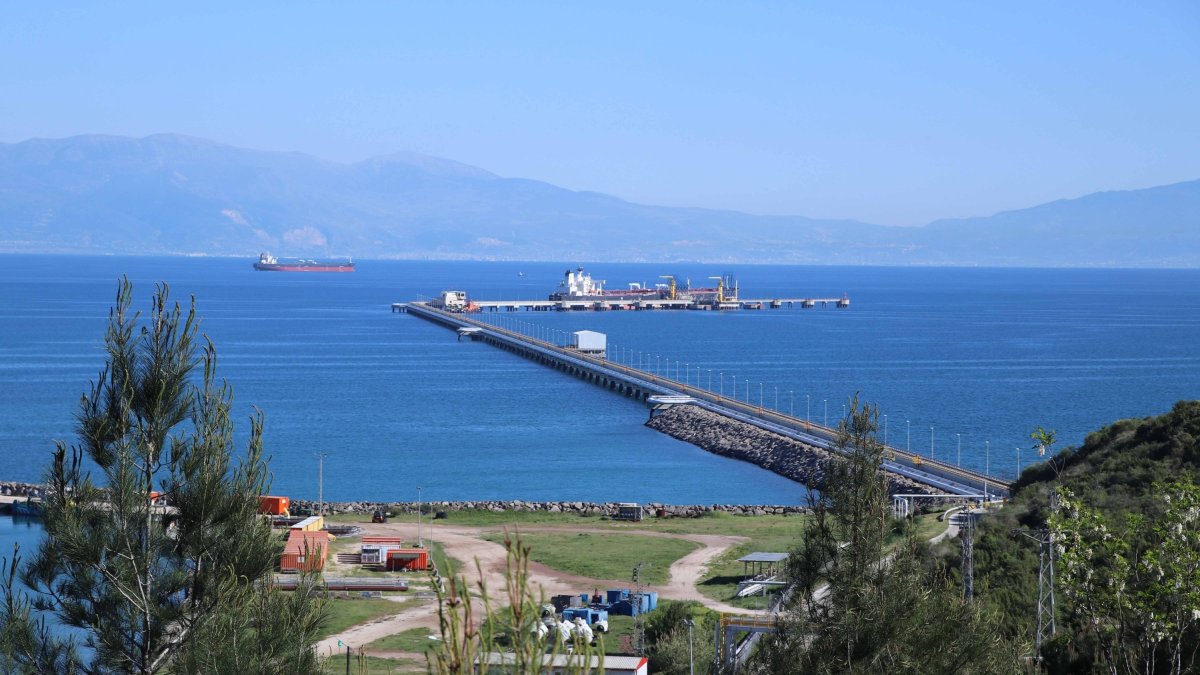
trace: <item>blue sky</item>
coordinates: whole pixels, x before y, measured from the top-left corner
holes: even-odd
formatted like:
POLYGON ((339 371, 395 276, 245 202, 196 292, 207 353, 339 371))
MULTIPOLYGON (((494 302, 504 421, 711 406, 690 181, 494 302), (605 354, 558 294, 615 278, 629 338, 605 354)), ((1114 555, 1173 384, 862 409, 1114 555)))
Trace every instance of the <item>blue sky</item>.
POLYGON ((596 190, 639 202, 866 220, 887 224, 922 224, 935 218, 981 215, 1100 190, 1144 187, 1200 177, 1200 3, 968 3, 709 3, 705 2, 383 3, 48 3, 29 2, 0 7, 0 142, 91 133, 134 135, 173 131, 263 150, 297 150, 344 162, 404 150, 454 159, 504 175, 540 179, 574 189, 596 190))

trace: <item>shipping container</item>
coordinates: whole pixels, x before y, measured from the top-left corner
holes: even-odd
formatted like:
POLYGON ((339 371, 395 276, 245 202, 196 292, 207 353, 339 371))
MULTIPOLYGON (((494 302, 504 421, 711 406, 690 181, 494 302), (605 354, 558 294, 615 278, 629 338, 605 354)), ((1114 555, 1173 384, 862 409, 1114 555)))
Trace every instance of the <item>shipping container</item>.
POLYGON ((403 547, 398 543, 393 544, 365 543, 360 548, 360 563, 365 565, 384 564, 387 558, 387 553, 392 550, 400 549, 403 547))
POLYGON ((330 537, 326 532, 294 531, 290 533, 280 560, 280 572, 321 571, 323 567, 330 537))
POLYGON ((389 571, 407 570, 412 571, 423 571, 429 568, 428 550, 422 549, 394 549, 388 551, 386 564, 389 571))
POLYGON ((322 516, 311 516, 291 526, 291 530, 296 530, 316 532, 322 530, 324 526, 324 521, 322 516))
POLYGON ((259 504, 258 513, 268 515, 285 516, 289 514, 290 501, 288 497, 276 496, 259 496, 259 504))

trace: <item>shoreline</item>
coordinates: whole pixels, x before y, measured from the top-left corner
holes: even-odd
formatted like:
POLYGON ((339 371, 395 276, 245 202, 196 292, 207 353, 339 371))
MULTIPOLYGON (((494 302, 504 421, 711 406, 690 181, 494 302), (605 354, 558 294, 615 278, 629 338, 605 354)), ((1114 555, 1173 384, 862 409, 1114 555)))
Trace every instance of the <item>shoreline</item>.
MULTIPOLYGON (((434 514, 438 512, 475 511, 526 513, 564 513, 582 516, 617 516, 619 502, 501 500, 437 500, 420 502, 422 514, 434 514)), ((671 504, 659 502, 640 503, 644 517, 655 517, 661 513, 662 517, 697 517, 716 512, 738 515, 803 515, 809 512, 808 507, 797 505, 718 504, 671 504)), ((324 501, 326 514, 369 514, 379 509, 398 514, 416 513, 418 506, 417 502, 361 500, 357 501, 324 501)), ((22 498, 40 496, 46 489, 44 484, 4 481, 0 481, 0 503, 12 502, 22 498)), ((317 509, 318 501, 309 499, 289 499, 293 509, 317 509)))

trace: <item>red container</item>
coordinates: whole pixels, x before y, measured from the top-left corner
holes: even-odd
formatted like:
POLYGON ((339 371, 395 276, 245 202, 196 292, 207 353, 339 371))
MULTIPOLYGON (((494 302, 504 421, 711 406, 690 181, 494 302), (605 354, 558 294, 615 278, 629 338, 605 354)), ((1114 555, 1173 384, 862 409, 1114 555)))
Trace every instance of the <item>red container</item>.
POLYGON ((329 534, 324 532, 291 531, 280 560, 280 572, 321 571, 323 567, 329 540, 329 534))
POLYGON ((423 571, 429 569, 429 562, 428 551, 424 549, 397 549, 388 551, 386 568, 390 571, 423 571))

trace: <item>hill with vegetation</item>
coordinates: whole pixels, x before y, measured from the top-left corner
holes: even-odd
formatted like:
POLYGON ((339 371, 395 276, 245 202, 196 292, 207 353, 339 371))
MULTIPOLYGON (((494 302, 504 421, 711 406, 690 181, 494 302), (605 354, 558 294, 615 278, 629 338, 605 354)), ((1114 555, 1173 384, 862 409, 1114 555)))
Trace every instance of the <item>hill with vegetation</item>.
MULTIPOLYGON (((1173 557, 1182 565, 1200 557, 1195 545, 1200 519, 1184 513, 1181 522, 1174 518, 1171 499, 1189 498, 1200 479, 1200 401, 1181 401, 1165 414, 1151 418, 1122 420, 1089 435, 1081 447, 1065 449, 1044 463, 1029 467, 1015 485, 1013 496, 1004 508, 984 518, 975 544, 976 594, 993 613, 1006 635, 1032 641, 1036 623, 1038 544, 1015 531, 1039 531, 1052 521, 1056 539, 1056 588, 1058 635, 1043 651, 1048 672, 1069 673, 1106 669, 1105 642, 1112 652, 1134 651, 1125 657, 1137 672, 1187 672, 1200 638, 1196 623, 1200 600, 1200 568, 1161 569, 1152 563, 1154 550, 1165 550, 1184 542, 1173 557), (1093 617, 1091 606, 1108 587, 1117 591, 1105 612, 1093 617), (1183 595, 1159 586, 1174 574, 1191 590, 1183 595), (1069 564, 1086 553, 1082 578, 1073 578, 1069 564), (1156 618, 1178 613, 1167 628, 1153 628, 1156 618), (1173 630, 1178 638, 1174 656, 1168 637, 1173 630), (1056 516, 1052 517, 1051 500, 1057 502, 1056 516), (1087 585, 1099 581, 1100 589, 1087 585)), ((956 550, 949 555, 958 564, 956 550)))

